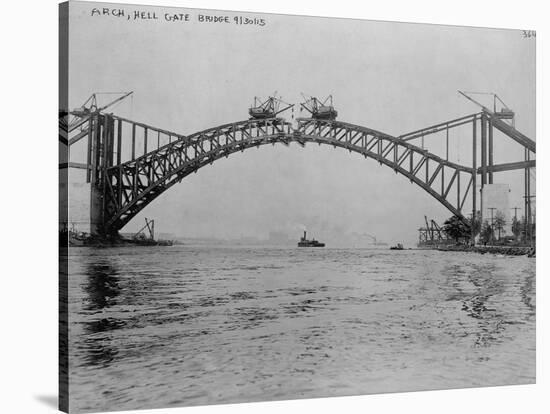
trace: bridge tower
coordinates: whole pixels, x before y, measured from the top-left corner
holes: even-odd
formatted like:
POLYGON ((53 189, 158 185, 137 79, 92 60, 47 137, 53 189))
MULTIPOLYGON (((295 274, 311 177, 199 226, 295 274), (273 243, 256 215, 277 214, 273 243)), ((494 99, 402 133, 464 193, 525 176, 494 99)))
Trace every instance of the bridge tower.
POLYGON ((115 121, 112 114, 103 113, 106 109, 130 96, 133 92, 111 92, 107 93, 123 95, 101 107, 97 106, 97 93, 92 94, 79 108, 71 111, 59 111, 59 129, 60 153, 66 161, 60 164, 60 169, 73 168, 86 170, 86 183, 90 184, 89 215, 89 230, 92 235, 108 236, 105 213, 105 184, 106 170, 113 165, 116 152, 116 161, 119 165, 121 161, 121 137, 120 128, 122 122, 118 121, 118 141, 115 148, 115 121), (70 146, 84 139, 87 143, 85 163, 70 162, 70 146))
POLYGON ((90 230, 91 234, 104 236, 106 235, 104 211, 104 193, 105 169, 112 164, 113 155, 110 141, 112 125, 111 120, 105 115, 98 113, 92 116, 91 123, 88 152, 88 175, 87 180, 90 184, 90 230))

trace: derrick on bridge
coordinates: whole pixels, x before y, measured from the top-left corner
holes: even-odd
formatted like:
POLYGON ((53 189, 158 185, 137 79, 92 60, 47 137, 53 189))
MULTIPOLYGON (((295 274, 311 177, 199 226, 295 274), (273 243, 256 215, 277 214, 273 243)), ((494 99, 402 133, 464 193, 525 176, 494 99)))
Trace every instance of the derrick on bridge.
MULTIPOLYGON (((266 115, 273 102, 268 100, 269 105, 261 110, 263 116, 216 126, 187 136, 105 112, 108 106, 100 108, 93 105, 89 108, 60 113, 60 146, 69 154, 70 147, 81 140, 87 140, 86 163, 65 162, 59 168, 80 168, 86 170, 86 181, 91 184, 90 227, 92 233, 102 235, 115 234, 143 209, 165 191, 191 174, 219 159, 249 148, 278 143, 288 145, 293 142, 303 146, 308 142, 329 145, 358 153, 392 169, 420 187, 454 214, 466 220, 466 201, 471 208, 472 218, 478 213, 477 187, 493 182, 494 173, 513 170, 524 170, 527 178, 535 163, 536 143, 505 122, 502 115, 483 107, 482 111, 398 136, 394 136, 363 126, 338 121, 332 104, 324 109, 331 116, 321 116, 311 111, 311 118, 298 118, 294 124, 279 116, 280 111, 273 110, 273 116, 266 115), (449 131, 465 124, 471 127, 472 156, 467 164, 449 161, 449 131), (496 164, 493 155, 493 132, 495 128, 524 148, 524 160, 496 164), (446 156, 437 155, 424 148, 424 137, 440 132, 446 134, 446 156)), ((526 200, 530 198, 530 184, 526 177, 525 184, 526 200)))

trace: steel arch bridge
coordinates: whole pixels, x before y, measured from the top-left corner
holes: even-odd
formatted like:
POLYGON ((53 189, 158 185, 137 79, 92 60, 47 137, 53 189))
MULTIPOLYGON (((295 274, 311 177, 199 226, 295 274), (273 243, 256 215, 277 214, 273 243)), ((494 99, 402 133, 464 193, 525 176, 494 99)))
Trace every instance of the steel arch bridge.
POLYGON ((397 137, 366 127, 333 120, 323 120, 311 118, 298 118, 295 125, 282 118, 252 119, 221 125, 186 136, 99 111, 86 116, 72 126, 64 125, 60 128, 60 140, 69 146, 84 138, 88 138, 87 164, 68 163, 63 166, 87 169, 87 181, 92 183, 91 212, 92 233, 115 234, 143 209, 165 191, 199 169, 231 154, 262 145, 280 143, 287 145, 294 142, 304 146, 307 142, 330 145, 360 154, 392 169, 423 189, 453 214, 465 220, 464 207, 468 198, 472 203, 472 216, 476 214, 476 180, 481 174, 481 184, 492 183, 493 172, 533 168, 536 162, 529 157, 536 152, 534 142, 513 129, 490 113, 480 112, 397 137), (453 128, 467 124, 472 124, 473 154, 470 165, 460 165, 439 156, 412 142, 438 132, 448 131, 453 128), (494 165, 492 158, 492 127, 502 130, 525 148, 525 160, 512 163, 494 165), (128 161, 122 161, 122 143, 124 133, 132 143, 128 161), (481 167, 477 166, 477 136, 478 124, 481 130, 481 167))

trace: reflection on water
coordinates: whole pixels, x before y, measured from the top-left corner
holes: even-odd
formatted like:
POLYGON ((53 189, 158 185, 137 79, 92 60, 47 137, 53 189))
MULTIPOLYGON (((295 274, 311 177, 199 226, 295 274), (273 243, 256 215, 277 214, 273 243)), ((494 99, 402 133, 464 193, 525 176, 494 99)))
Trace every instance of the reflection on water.
POLYGON ((84 289, 87 294, 88 305, 86 307, 87 310, 97 310, 105 308, 112 304, 116 304, 114 301, 120 293, 120 288, 118 284, 118 271, 112 264, 107 261, 103 262, 97 263, 89 263, 86 270, 87 280, 84 289))
POLYGON ((526 383, 535 381, 535 260, 522 257, 505 258, 487 255, 422 251, 404 251, 396 254, 383 250, 341 249, 280 249, 174 246, 161 248, 74 249, 69 257, 70 277, 69 282, 71 406, 75 411, 93 411, 372 393, 381 392, 526 383))
POLYGON ((535 310, 536 308, 534 303, 535 281, 535 272, 533 271, 527 275, 524 279, 524 283, 521 288, 521 293, 522 301, 530 311, 528 316, 534 318, 536 313, 535 310))
MULTIPOLYGON (((88 263, 86 267, 86 281, 83 287, 85 294, 85 302, 84 309, 88 311, 103 311, 112 306, 116 305, 116 297, 120 295, 120 287, 118 283, 118 272, 114 265, 109 261, 109 257, 97 263, 88 263)), ((124 321, 113 317, 104 317, 104 313, 94 312, 89 315, 95 315, 84 322, 84 334, 83 348, 86 352, 85 363, 91 366, 99 365, 105 368, 114 360, 118 352, 116 348, 111 345, 112 338, 108 332, 112 330, 121 328, 125 325, 124 321)))

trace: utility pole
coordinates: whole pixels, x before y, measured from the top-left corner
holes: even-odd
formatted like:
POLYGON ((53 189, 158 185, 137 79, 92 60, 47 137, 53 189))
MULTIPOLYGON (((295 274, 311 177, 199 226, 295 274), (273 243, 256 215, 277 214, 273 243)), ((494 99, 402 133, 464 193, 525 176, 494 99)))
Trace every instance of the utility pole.
POLYGON ((495 243, 494 242, 494 210, 498 210, 497 209, 496 207, 488 207, 488 208, 491 212, 491 244, 495 243))
POLYGON ((527 195, 523 197, 525 198, 526 211, 525 229, 526 231, 526 240, 528 240, 531 247, 533 247, 532 226, 533 222, 532 220, 531 199, 536 198, 536 196, 534 195, 527 195))
MULTIPOLYGON (((517 235, 516 237, 514 226, 516 226, 518 225, 517 216, 517 211, 522 208, 518 207, 514 207, 510 209, 513 210, 514 210, 514 221, 512 227, 512 232, 513 232, 517 242, 517 235)), ((521 234, 521 231, 520 232, 521 234)))

